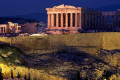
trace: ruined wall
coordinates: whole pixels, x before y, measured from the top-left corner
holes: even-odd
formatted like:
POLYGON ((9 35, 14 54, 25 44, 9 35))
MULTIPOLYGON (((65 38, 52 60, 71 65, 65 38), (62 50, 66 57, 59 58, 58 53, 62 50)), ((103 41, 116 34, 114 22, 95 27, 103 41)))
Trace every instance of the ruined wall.
MULTIPOLYGON (((11 37, 13 38, 0 37, 0 44, 8 44, 12 46, 18 47, 19 48, 23 51, 27 53, 40 53, 42 54, 52 52, 58 51, 62 49, 62 50, 66 50, 70 52, 77 51, 83 51, 89 53, 95 53, 101 49, 107 49, 109 50, 120 49, 120 33, 116 32, 118 33, 83 33, 79 34, 61 35, 53 35, 41 37, 11 37)), ((15 78, 16 76, 16 74, 20 73, 22 77, 24 77, 26 73, 27 78, 30 75, 27 73, 33 73, 31 74, 30 74, 32 79, 35 77, 40 78, 44 78, 44 80, 63 80, 62 78, 51 76, 47 74, 40 70, 32 69, 20 66, 9 66, 2 64, 0 64, 0 65, 2 69, 2 73, 4 73, 4 78, 12 77, 11 76, 11 70, 13 70, 14 76, 15 78)))
POLYGON ((40 37, 17 37, 9 38, 1 37, 0 39, 0 43, 6 43, 12 45, 10 46, 14 46, 20 48, 22 51, 30 53, 44 53, 53 51, 57 51, 62 49, 66 50, 70 52, 77 51, 83 51, 89 53, 95 53, 101 49, 106 49, 110 50, 115 49, 120 49, 120 43, 119 41, 120 37, 120 33, 118 32, 114 33, 110 32, 112 33, 85 33, 77 34, 61 35, 52 35, 40 37))
POLYGON ((102 36, 102 48, 105 49, 112 50, 116 49, 120 49, 120 33, 118 32, 114 33, 103 33, 102 36))

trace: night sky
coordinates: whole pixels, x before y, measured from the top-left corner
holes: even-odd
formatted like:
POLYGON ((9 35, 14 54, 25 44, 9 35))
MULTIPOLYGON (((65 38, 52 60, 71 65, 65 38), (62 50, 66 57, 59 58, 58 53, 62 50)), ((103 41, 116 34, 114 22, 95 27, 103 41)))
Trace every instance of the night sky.
POLYGON ((75 6, 77 7, 92 8, 94 9, 97 8, 109 5, 116 4, 120 4, 120 0, 0 0, 0 16, 9 16, 18 15, 22 15, 31 13, 35 13, 39 12, 44 13, 46 12, 45 8, 47 8, 60 5, 62 4, 75 6))

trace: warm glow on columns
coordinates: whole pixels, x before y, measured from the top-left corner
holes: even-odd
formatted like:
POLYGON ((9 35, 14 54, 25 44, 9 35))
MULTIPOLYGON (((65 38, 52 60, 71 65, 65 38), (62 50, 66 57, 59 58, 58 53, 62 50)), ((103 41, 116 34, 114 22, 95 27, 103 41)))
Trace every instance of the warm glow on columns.
POLYGON ((51 27, 54 27, 54 14, 51 14, 51 27))
POLYGON ((70 27, 74 26, 73 25, 73 15, 74 14, 70 13, 70 27))
POLYGON ((61 27, 63 27, 63 13, 61 13, 61 27))
POLYGON ((50 28, 50 14, 48 14, 48 28, 50 28))
POLYGON ((68 26, 68 13, 66 13, 66 29, 68 26))
POLYGON ((81 18, 81 12, 80 15, 79 20, 80 20, 79 24, 80 30, 82 26, 81 23, 82 25, 81 18))
POLYGON ((58 24, 58 19, 59 21, 58 17, 58 13, 56 13, 56 27, 57 29, 59 25, 58 24))
POLYGON ((75 27, 77 27, 77 13, 75 13, 75 27))

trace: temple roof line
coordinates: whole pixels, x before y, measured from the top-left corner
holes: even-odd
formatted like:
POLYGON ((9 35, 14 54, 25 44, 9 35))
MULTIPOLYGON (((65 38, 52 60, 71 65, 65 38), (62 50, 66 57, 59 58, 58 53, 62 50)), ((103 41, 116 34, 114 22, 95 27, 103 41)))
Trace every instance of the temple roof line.
POLYGON ((52 8, 59 9, 73 9, 80 8, 82 7, 77 7, 69 5, 67 5, 61 4, 63 5, 55 6, 52 8))

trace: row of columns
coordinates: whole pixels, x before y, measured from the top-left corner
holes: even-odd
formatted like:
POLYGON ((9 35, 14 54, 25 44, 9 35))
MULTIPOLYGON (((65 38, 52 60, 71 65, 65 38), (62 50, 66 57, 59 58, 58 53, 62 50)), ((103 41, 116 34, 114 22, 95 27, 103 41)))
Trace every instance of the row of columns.
POLYGON ((89 14, 87 13, 83 13, 82 16, 82 26, 85 27, 100 27, 109 26, 107 27, 111 26, 115 27, 113 26, 119 26, 120 28, 120 16, 114 15, 110 15, 112 16, 108 15, 106 16, 99 13, 93 13, 95 14, 91 13, 89 14))
POLYGON ((70 15, 70 21, 69 19, 70 23, 68 25, 68 13, 63 13, 65 14, 61 13, 60 17, 59 16, 60 13, 57 13, 56 15, 56 19, 55 19, 55 15, 54 17, 55 14, 49 14, 48 15, 48 28, 52 28, 59 27, 59 25, 61 25, 61 29, 63 27, 82 27, 80 26, 87 27, 120 27, 120 16, 118 15, 102 15, 102 13, 81 13, 83 14, 79 13, 75 13, 75 23, 74 21, 75 26, 73 26, 73 13, 69 13, 70 15), (63 25, 64 21, 63 23, 64 20, 63 19, 64 14, 67 15, 65 17, 65 26, 63 25), (56 27, 54 24, 55 21, 54 20, 56 20, 56 23, 56 27), (59 24, 59 20, 60 22, 61 24, 59 24), (68 26, 69 25, 71 26, 68 26))
POLYGON ((61 25, 61 27, 76 27, 81 27, 81 13, 75 13, 75 23, 74 21, 75 26, 73 26, 73 13, 61 13, 56 13, 56 19, 55 18, 54 14, 55 15, 55 13, 53 14, 50 14, 49 12, 48 17, 48 28, 56 27, 60 27, 59 25, 61 25), (63 23, 64 19, 63 21, 63 15, 65 14, 65 26, 63 25, 64 21, 63 23), (70 21, 69 19, 70 23, 71 24, 68 24, 68 14, 70 14, 70 21), (62 24, 59 24, 59 18, 61 19, 60 22, 62 24), (54 25, 55 23, 54 24, 55 21, 53 20, 56 20, 56 22, 56 26, 54 25), (59 14, 62 16, 59 17, 59 14), (79 18, 78 16, 79 14, 79 18), (78 20, 79 20, 79 21, 78 22, 78 20), (68 26, 69 25, 71 26, 68 26))
POLYGON ((6 27, 0 27, 0 33, 6 33, 6 27))
POLYGON ((83 13, 82 16, 82 26, 87 27, 93 27, 91 26, 95 27, 100 26, 102 22, 102 15, 97 13, 93 14, 92 13, 88 14, 89 13, 83 13))
POLYGON ((103 21, 104 19, 104 23, 103 26, 107 26, 110 27, 108 26, 115 27, 120 27, 120 16, 114 15, 106 15, 102 16, 104 17, 103 21))

